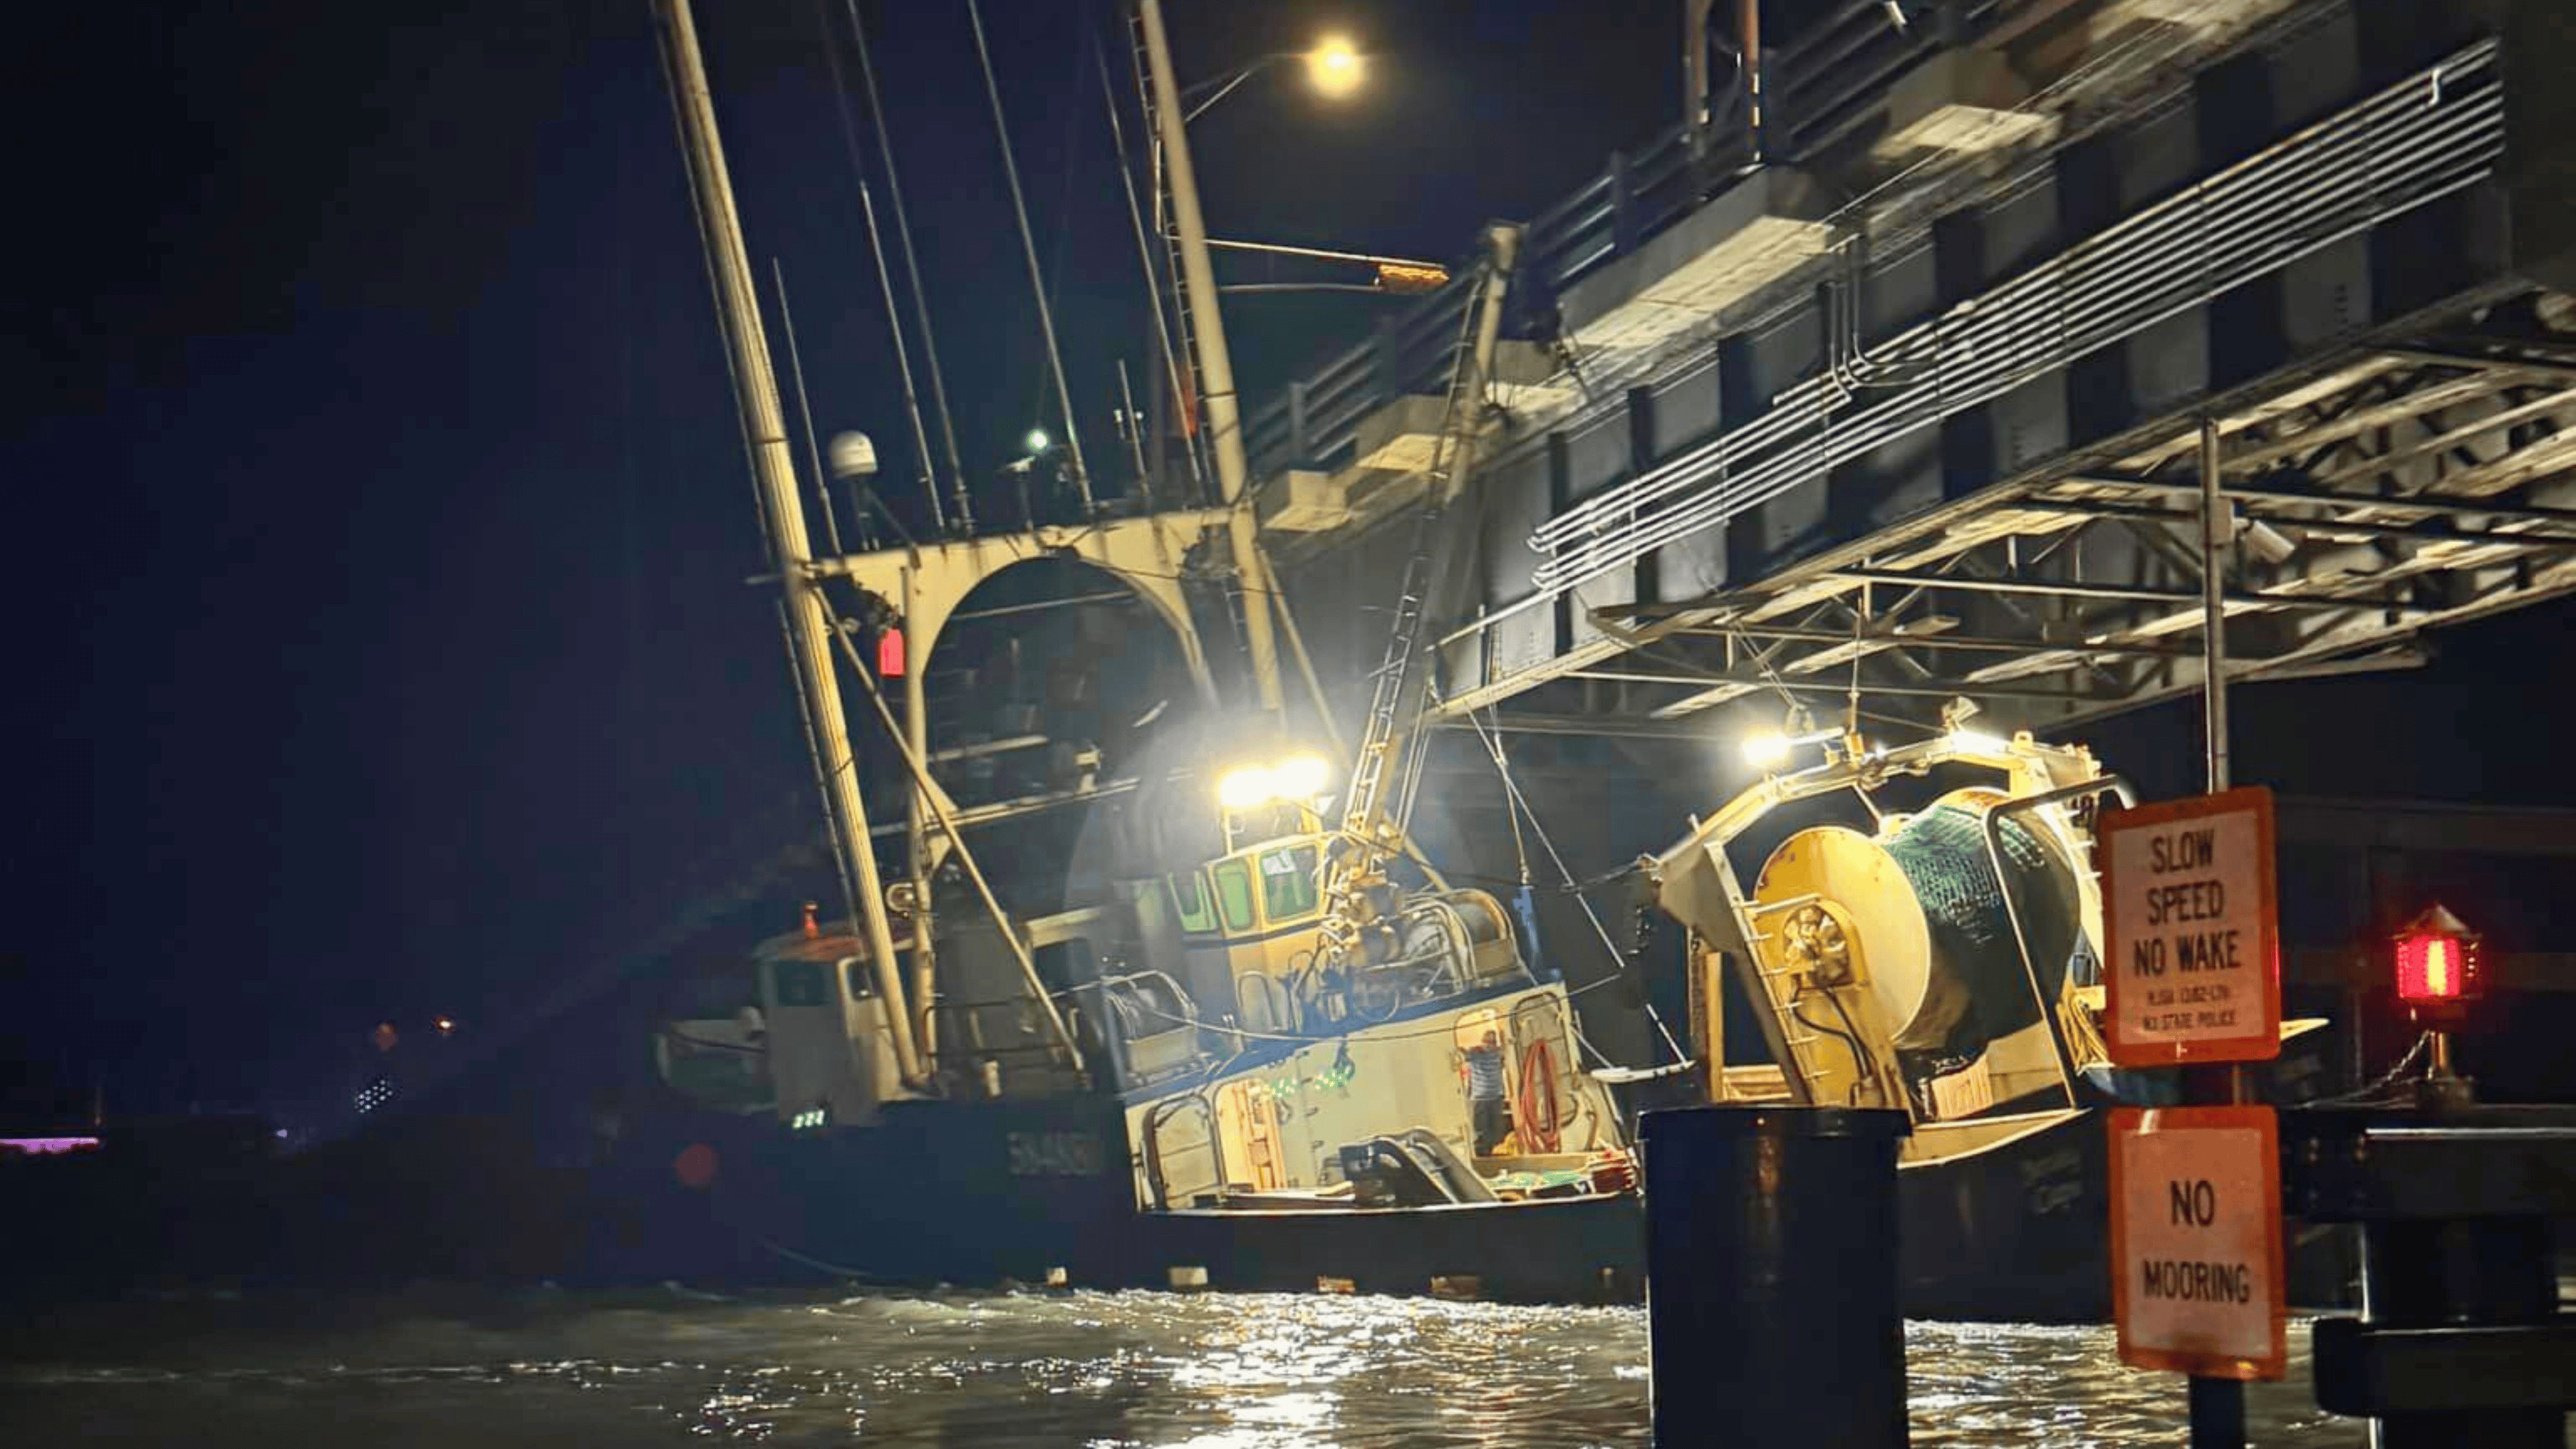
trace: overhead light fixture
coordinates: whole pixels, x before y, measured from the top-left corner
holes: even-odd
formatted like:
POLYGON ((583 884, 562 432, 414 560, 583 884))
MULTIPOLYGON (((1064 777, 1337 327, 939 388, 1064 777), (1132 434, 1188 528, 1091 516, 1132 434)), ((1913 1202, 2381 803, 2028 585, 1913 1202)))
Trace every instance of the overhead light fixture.
POLYGON ((1331 782, 1331 767, 1327 760, 1316 754, 1298 754, 1269 765, 1243 766, 1227 772, 1219 779, 1218 794, 1220 805, 1232 811, 1248 810, 1277 800, 1311 807, 1331 782))
POLYGON ((1818 728, 1804 707, 1792 704, 1782 728, 1758 730, 1744 739, 1741 747, 1747 764, 1763 773, 1773 772, 1788 762, 1794 750, 1800 747, 1828 743, 1842 738, 1840 732, 1831 728, 1818 728))
POLYGON ((1272 770, 1273 782, 1280 796, 1298 800, 1310 800, 1322 794, 1330 778, 1330 770, 1327 762, 1319 756, 1301 755, 1283 762, 1272 770))

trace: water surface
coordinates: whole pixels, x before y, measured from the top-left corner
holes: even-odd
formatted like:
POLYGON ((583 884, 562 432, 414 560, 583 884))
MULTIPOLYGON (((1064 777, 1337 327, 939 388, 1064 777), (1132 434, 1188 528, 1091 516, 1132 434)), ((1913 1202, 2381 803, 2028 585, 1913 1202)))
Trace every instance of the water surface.
MULTIPOLYGON (((1120 1293, 707 1297, 671 1289, 627 1295, 413 1293, 366 1299, 194 1298, 19 1314, 0 1342, 0 1438, 26 1445, 427 1446, 455 1449, 704 1443, 1211 1449, 1467 1445, 1537 1449, 1649 1443, 1644 1314, 1634 1309, 1525 1308, 1401 1299, 1120 1293)), ((2108 1330, 1915 1324, 1908 1335, 1915 1445, 2171 1445, 2181 1442, 2181 1381, 2119 1367, 2108 1330)), ((2252 1389, 2253 1442, 2266 1446, 2355 1445, 2360 1429, 2315 1410, 2306 1379, 2306 1333, 2294 1332, 2291 1381, 2252 1389)))

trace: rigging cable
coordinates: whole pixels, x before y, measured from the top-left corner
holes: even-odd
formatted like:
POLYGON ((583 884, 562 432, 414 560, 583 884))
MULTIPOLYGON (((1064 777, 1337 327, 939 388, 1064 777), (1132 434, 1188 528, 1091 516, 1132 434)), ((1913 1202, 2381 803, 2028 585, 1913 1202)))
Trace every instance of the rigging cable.
POLYGON ((971 501, 936 350, 935 337, 907 217, 866 36, 854 0, 844 0, 858 52, 861 73, 884 164, 898 241, 901 245, 922 337, 924 358, 950 470, 959 530, 971 534, 975 528, 971 501))
MULTIPOLYGON (((837 557, 845 552, 817 440, 781 264, 774 255, 772 261, 774 283, 781 309, 782 327, 819 501, 827 526, 826 532, 833 554, 837 557)), ((854 527, 865 528, 865 514, 854 517, 854 527)))
MULTIPOLYGON (((908 421, 914 436, 921 483, 930 507, 934 531, 945 534, 947 523, 900 316, 861 154, 840 58, 823 0, 817 0, 816 15, 832 77, 835 100, 845 145, 862 204, 862 212, 895 353, 908 421)), ((869 485, 855 478, 851 483, 854 492, 869 485)), ((854 512, 865 517, 854 501, 854 512)))
MULTIPOLYGON (((1519 878, 1513 898, 1514 910, 1529 938, 1529 973, 1535 982, 1538 970, 1545 966, 1544 950, 1537 919, 1535 897, 1529 859, 1521 825, 1521 814, 1518 799, 1506 793, 1506 815, 1511 831, 1519 878)), ((1499 776, 1507 776, 1509 772, 1499 732, 1484 738, 1499 776)))
MULTIPOLYGON (((1151 308, 1157 344, 1166 370, 1169 396, 1176 399, 1188 395, 1182 374, 1182 362, 1166 316, 1162 283, 1153 258, 1133 173, 1129 170, 1123 128, 1105 60, 1105 48, 1095 32, 1093 46, 1118 165, 1151 308)), ((1185 438, 1183 450, 1200 497, 1206 497, 1206 473, 1198 437, 1185 438)))
MULTIPOLYGON (((1555 847, 1537 813, 1530 807, 1508 771, 1504 770, 1500 777, 1508 794, 1527 813, 1532 831, 1567 884, 1572 885, 1578 880, 1555 847)), ((1588 899, 1578 890, 1572 894, 1614 963, 1624 963, 1626 958, 1616 945, 1588 899)), ((1676 1062, 1690 1060, 1650 1001, 1641 991, 1640 1005, 1676 1062)), ((1578 1031, 1577 1039, 1606 1065, 1614 1065, 1578 1031)), ((1486 726, 1471 710, 1466 716, 1481 738, 1487 734, 1486 726)))
POLYGON ((1086 518, 1096 516, 1097 510, 1084 461, 1043 277, 1036 253, 1006 121, 977 0, 968 0, 967 9, 991 106, 996 132, 1047 354, 1061 410, 1067 453, 1086 518))
MULTIPOLYGON (((1060 303, 1064 253, 1072 230, 1073 200, 1082 147, 1068 116, 1052 117, 1045 130, 1064 137, 1065 165, 1055 228, 1045 273, 1049 308, 1060 303)), ((1066 109, 1078 113, 1086 80, 1077 47, 1073 52, 1073 73, 1069 79, 1072 93, 1066 109)), ((1035 417, 1042 403, 1041 391, 1045 381, 1042 368, 1032 381, 1027 416, 1035 417)))

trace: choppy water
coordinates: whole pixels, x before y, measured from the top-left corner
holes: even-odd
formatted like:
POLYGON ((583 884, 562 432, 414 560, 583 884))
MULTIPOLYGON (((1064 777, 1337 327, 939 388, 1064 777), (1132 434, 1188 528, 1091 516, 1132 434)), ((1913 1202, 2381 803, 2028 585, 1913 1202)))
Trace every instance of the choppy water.
MULTIPOLYGON (((0 1439, 13 1444, 366 1445, 494 1449, 730 1441, 907 1446, 1189 1446, 1193 1449, 1470 1445, 1507 1449, 1648 1444, 1645 1322, 1640 1310, 1523 1308, 1394 1299, 1123 1294, 700 1298, 673 1291, 658 1295, 401 1296, 360 1301, 196 1300, 20 1315, 0 1344, 0 1439)), ((2180 1441, 2181 1381, 2120 1368, 2107 1330, 1918 1324, 1908 1336, 1915 1444, 1933 1446, 2174 1444, 2180 1441)), ((2254 1442, 2265 1446, 2354 1445, 2360 1430, 2313 1408, 2300 1331, 2289 1382, 2252 1387, 2254 1442)))

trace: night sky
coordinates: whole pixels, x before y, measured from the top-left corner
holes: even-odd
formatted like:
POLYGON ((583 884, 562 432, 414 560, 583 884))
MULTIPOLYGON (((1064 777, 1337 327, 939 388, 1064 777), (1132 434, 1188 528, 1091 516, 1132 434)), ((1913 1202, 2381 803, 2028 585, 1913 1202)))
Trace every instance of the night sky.
MULTIPOLYGON (((331 1082, 375 1019, 500 1021, 816 821, 767 592, 743 586, 763 557, 646 0, 378 7, 255 3, 43 7, 18 18, 8 78, 16 156, 8 415, 15 748, 0 1058, 79 1081, 103 1066, 115 1103, 136 1107, 309 1095, 331 1082)), ((1367 94, 1330 107, 1278 67, 1209 112, 1194 137, 1216 234, 1453 258, 1488 216, 1530 214, 1670 119, 1678 86, 1669 0, 1313 4, 1170 0, 1180 70, 1201 78, 1336 27, 1379 56, 1367 94)), ((870 429, 897 484, 914 473, 822 35, 840 0, 703 4, 699 21, 755 266, 783 263, 821 426, 870 429)), ((1043 357, 963 5, 866 6, 969 469, 988 473, 1040 417, 1043 357)), ((1105 470, 1116 359, 1143 366, 1147 323, 1090 46, 1096 29, 1124 86, 1109 0, 986 0, 985 15, 1095 470, 1105 470)), ((1256 398, 1368 323, 1372 298, 1262 298, 1231 309, 1240 369, 1256 398)))
MULTIPOLYGON (((376 1019, 502 1022, 817 820, 767 592, 743 585, 763 557, 646 0, 380 7, 255 3, 49 6, 19 18, 9 64, 17 267, 7 345, 14 749, 0 1056, 83 1081, 98 1066, 125 1107, 308 1096, 329 1082, 376 1019)), ((1167 0, 1182 74, 1201 78, 1338 28, 1378 55, 1362 97, 1327 105, 1281 67, 1222 103, 1193 133, 1215 234, 1449 259, 1467 252, 1483 219, 1532 214, 1674 118, 1679 7, 1670 0, 1167 0)), ((755 266, 784 265, 820 426, 872 431, 901 507, 914 471, 822 36, 845 35, 839 0, 704 4, 699 21, 755 266)), ((1026 279, 962 4, 866 5, 965 454, 986 477, 1051 410, 1026 279)), ((1091 58, 1096 31, 1125 87, 1110 0, 986 0, 989 27, 1095 473, 1111 471, 1114 362, 1146 366, 1146 313, 1091 58)), ((2534 776, 2489 764, 2535 751, 2558 672, 2491 630, 2431 676, 2331 685, 2334 717, 2378 716, 2403 738, 2455 741, 2462 721, 2505 720, 2466 751, 2477 783, 2430 768, 2352 769, 2341 793, 2510 794, 2534 776)), ((1260 297, 1229 306, 1239 368, 1254 400, 1366 327, 1377 300, 1260 297)), ((2239 756, 2324 767, 2256 712, 2239 756)), ((2159 755, 2191 759, 2191 721, 2168 710, 2159 755)))

